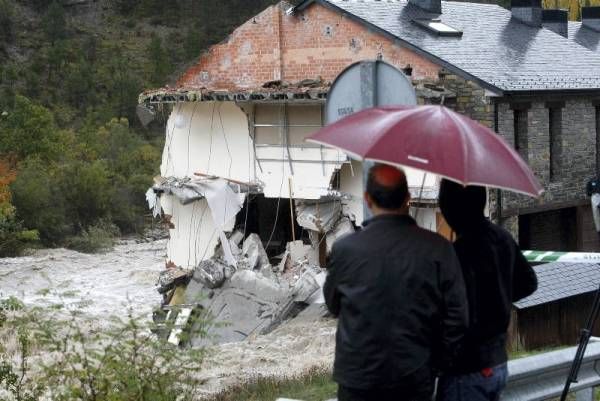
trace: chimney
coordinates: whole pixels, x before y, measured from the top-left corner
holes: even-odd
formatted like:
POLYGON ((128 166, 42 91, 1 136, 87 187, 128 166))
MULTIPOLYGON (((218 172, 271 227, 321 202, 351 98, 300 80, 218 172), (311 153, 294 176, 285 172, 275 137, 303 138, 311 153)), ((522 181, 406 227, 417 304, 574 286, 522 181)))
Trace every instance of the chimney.
POLYGON ((568 11, 561 9, 544 9, 542 13, 542 23, 543 27, 548 29, 564 37, 568 37, 568 11))
POLYGON ((409 0, 409 4, 412 4, 426 11, 433 13, 441 14, 442 13, 441 6, 441 0, 409 0))
POLYGON ((600 6, 592 6, 590 7, 582 7, 581 11, 582 21, 582 25, 587 28, 600 32, 600 6))
POLYGON ((525 24, 536 27, 542 27, 542 9, 541 0, 511 0, 511 9, 512 17, 516 19, 525 24))

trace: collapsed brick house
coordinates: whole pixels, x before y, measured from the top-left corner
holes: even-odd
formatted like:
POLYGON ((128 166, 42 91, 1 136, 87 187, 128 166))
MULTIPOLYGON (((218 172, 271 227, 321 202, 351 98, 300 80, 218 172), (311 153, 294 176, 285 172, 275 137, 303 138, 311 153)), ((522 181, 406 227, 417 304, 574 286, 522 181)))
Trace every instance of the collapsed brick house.
MULTIPOLYGON (((583 8, 583 23, 569 23, 563 10, 542 10, 540 0, 513 0, 511 11, 495 5, 433 0, 305 0, 295 7, 285 2, 272 6, 237 28, 225 41, 210 48, 179 80, 176 86, 150 90, 140 95, 140 103, 151 108, 171 107, 159 186, 169 177, 175 181, 208 176, 224 177, 239 195, 249 194, 235 219, 225 222, 208 221, 210 205, 200 196, 187 202, 176 202, 176 191, 156 190, 162 209, 172 224, 168 255, 170 264, 190 268, 212 255, 222 237, 214 233, 220 230, 229 232, 239 225, 259 235, 271 256, 284 251, 286 242, 303 236, 317 249, 315 259, 321 263, 331 242, 328 235, 341 215, 357 226, 362 220, 360 174, 353 174, 361 166, 338 152, 305 143, 304 138, 323 124, 323 108, 331 82, 350 64, 364 60, 384 60, 405 73, 412 80, 420 103, 442 103, 493 128, 518 150, 533 169, 547 191, 537 200, 491 190, 489 213, 512 231, 524 248, 547 250, 600 250, 585 189, 586 182, 597 174, 600 150, 600 53, 591 43, 600 39, 596 18, 599 8, 583 8)), ((417 203, 424 210, 419 223, 433 230, 444 231, 443 221, 435 210, 436 181, 428 176, 425 193, 417 203)), ((411 187, 420 185, 420 175, 411 176, 411 187)))

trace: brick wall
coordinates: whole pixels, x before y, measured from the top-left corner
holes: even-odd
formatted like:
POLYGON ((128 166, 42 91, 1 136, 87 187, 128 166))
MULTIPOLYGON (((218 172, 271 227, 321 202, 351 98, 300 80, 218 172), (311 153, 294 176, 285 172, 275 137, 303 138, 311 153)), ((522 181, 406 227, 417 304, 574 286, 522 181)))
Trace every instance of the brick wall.
POLYGON ((236 29, 224 43, 214 46, 199 59, 198 63, 184 73, 178 82, 178 86, 203 87, 213 89, 250 88, 259 87, 266 82, 279 79, 290 82, 321 77, 325 82, 331 82, 350 64, 360 60, 381 58, 400 69, 411 66, 413 78, 419 80, 426 79, 437 80, 440 67, 379 33, 367 29, 362 25, 338 13, 317 4, 294 16, 287 15, 285 11, 289 6, 285 2, 267 9, 236 29))

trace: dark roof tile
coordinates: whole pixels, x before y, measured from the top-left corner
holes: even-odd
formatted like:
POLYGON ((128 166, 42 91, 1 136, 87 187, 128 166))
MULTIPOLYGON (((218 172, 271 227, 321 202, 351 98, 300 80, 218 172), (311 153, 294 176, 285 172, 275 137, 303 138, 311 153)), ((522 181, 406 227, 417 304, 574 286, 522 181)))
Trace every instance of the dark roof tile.
POLYGON ((534 267, 538 280, 538 290, 530 296, 519 301, 513 305, 518 309, 523 309, 551 302, 570 297, 595 291, 600 283, 600 264, 590 263, 576 263, 554 262, 534 267))
POLYGON ((343 11, 405 42, 407 46, 433 57, 436 61, 491 88, 509 92, 532 91, 600 90, 600 56, 572 40, 561 36, 547 29, 528 26, 511 18, 511 12, 497 5, 442 1, 442 14, 432 14, 402 0, 394 1, 318 0, 343 11), (420 27, 411 20, 420 18, 438 18, 445 24, 462 31, 462 37, 450 37, 440 36, 420 27))

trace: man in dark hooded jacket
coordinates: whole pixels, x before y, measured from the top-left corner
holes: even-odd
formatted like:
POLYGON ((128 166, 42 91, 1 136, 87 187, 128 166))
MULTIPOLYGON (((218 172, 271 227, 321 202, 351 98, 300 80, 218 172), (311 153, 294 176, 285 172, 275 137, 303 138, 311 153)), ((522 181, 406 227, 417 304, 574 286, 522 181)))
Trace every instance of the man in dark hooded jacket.
POLYGON ((472 401, 498 400, 507 378, 506 334, 509 323, 512 303, 533 293, 537 287, 537 280, 534 271, 525 259, 510 234, 484 217, 486 191, 484 187, 472 186, 463 186, 447 180, 442 180, 439 198, 440 208, 447 222, 457 235, 454 247, 462 268, 469 304, 469 328, 462 342, 461 350, 450 368, 440 379, 438 390, 438 401, 453 401, 457 400, 472 401))

